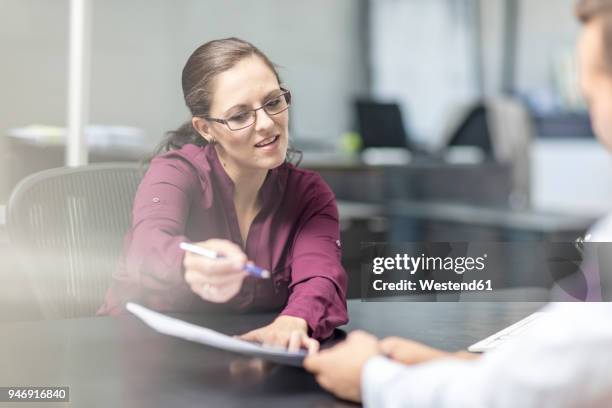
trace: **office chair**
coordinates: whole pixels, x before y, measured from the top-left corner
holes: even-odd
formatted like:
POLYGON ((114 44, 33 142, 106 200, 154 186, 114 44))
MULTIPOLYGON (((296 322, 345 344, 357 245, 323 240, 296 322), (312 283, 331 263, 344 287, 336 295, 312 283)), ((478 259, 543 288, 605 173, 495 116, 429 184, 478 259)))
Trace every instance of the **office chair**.
POLYGON ((512 188, 509 205, 518 208, 525 208, 529 206, 530 198, 530 146, 533 139, 533 126, 531 117, 525 106, 517 99, 505 96, 501 96, 482 101, 460 108, 449 122, 444 144, 450 146, 472 146, 479 147, 486 156, 493 158, 496 162, 510 164, 512 168, 512 188))
POLYGON ((7 227, 10 241, 27 276, 45 318, 65 318, 94 315, 101 304, 122 250, 123 237, 130 225, 132 202, 143 172, 140 166, 134 163, 105 163, 71 168, 57 168, 36 173, 22 180, 15 188, 10 196, 7 208, 7 227))
POLYGON ((512 164, 513 190, 511 194, 511 206, 517 208, 529 208, 531 200, 530 196, 531 186, 531 163, 530 154, 531 144, 534 138, 534 130, 531 116, 527 109, 522 102, 514 98, 499 96, 488 101, 489 115, 489 120, 495 156, 498 161, 512 164))

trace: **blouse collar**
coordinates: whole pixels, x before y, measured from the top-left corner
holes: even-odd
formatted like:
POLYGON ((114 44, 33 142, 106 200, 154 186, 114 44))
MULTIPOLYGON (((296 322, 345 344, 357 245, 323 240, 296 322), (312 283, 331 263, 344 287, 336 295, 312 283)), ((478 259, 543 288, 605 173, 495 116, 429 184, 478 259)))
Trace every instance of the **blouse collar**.
MULTIPOLYGON (((285 161, 283 164, 269 171, 259 192, 262 204, 262 209, 268 208, 271 204, 273 208, 275 203, 278 203, 287 182, 288 165, 285 161)), ((220 193, 223 195, 224 201, 233 200, 235 185, 233 181, 227 173, 220 160, 214 146, 207 145, 202 148, 205 156, 210 167, 211 178, 213 178, 215 186, 221 189, 220 193)))

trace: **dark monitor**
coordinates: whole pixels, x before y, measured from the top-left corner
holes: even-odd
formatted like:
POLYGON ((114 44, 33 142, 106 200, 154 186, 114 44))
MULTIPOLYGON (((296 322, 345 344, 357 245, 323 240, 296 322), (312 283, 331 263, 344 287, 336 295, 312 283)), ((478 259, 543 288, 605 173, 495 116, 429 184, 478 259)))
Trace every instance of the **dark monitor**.
POLYGON ((450 146, 473 146, 478 147, 487 155, 492 155, 491 136, 489 129, 486 105, 478 104, 471 108, 463 118, 459 125, 450 138, 448 144, 450 146))
POLYGON ((399 147, 408 148, 407 140, 401 113, 398 104, 394 103, 382 103, 370 101, 357 101, 355 105, 356 107, 359 131, 363 142, 362 148, 383 147, 399 147))

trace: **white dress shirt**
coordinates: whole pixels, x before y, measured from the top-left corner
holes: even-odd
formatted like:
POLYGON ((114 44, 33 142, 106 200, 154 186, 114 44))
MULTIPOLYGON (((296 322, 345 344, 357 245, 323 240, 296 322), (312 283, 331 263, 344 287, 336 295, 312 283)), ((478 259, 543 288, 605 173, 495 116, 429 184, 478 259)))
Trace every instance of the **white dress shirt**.
POLYGON ((612 303, 555 303, 545 308, 550 314, 507 343, 483 355, 480 359, 467 361, 446 359, 418 365, 408 366, 394 362, 384 357, 374 357, 367 362, 362 374, 362 397, 365 407, 450 407, 457 408, 500 407, 517 408, 612 407, 612 303))
MULTIPOLYGON (((412 407, 461 408, 498 407, 519 408, 612 407, 612 303, 597 303, 553 303, 544 308, 549 314, 522 333, 501 346, 483 355, 480 359, 467 361, 447 359, 409 366, 400 364, 381 356, 372 358, 366 363, 362 375, 362 397, 365 407, 412 407)), ((590 231, 590 241, 612 242, 612 216, 608 216, 596 224, 590 231)))

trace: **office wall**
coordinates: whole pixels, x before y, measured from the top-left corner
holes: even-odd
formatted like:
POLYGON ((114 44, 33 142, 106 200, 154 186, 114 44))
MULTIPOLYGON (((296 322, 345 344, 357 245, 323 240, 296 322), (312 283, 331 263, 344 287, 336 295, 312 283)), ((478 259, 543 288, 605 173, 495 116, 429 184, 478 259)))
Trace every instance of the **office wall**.
MULTIPOLYGON (((514 72, 515 90, 522 94, 549 92, 556 86, 554 76, 554 66, 558 58, 574 57, 575 45, 580 27, 573 14, 574 0, 518 0, 518 18, 514 72)), ((482 31, 483 63, 485 94, 490 95, 500 92, 502 88, 503 41, 504 27, 504 0, 481 0, 480 4, 482 19, 482 31)))
POLYGON ((612 154, 595 140, 583 139, 545 139, 538 140, 533 144, 530 155, 532 172, 531 181, 532 191, 531 195, 533 206, 538 209, 551 210, 561 213, 593 216, 599 217, 612 211, 612 154))
POLYGON ((516 78, 516 89, 521 90, 527 90, 548 87, 552 86, 552 73, 554 60, 561 54, 567 52, 573 53, 576 40, 580 27, 573 13, 574 0, 519 0, 519 22, 517 43, 516 78))
POLYGON ((135 121, 152 135, 157 136, 163 131, 176 127, 180 121, 187 118, 187 110, 183 105, 180 87, 180 73, 187 58, 196 47, 208 40, 231 36, 237 36, 249 40, 262 49, 276 63, 281 66, 280 74, 294 95, 295 103, 292 116, 295 135, 325 139, 336 138, 350 126, 352 116, 347 103, 354 94, 365 88, 359 31, 359 15, 363 2, 350 0, 318 0, 309 2, 268 0, 254 2, 246 0, 212 1, 186 0, 179 2, 164 0, 113 0, 95 3, 94 37, 93 108, 92 115, 98 121, 135 121), (121 101, 117 100, 116 94, 121 94, 121 101))
MULTIPOLYGON (((429 145, 437 145, 447 129, 446 121, 454 117, 455 110, 481 96, 495 96, 502 92, 502 76, 504 60, 505 0, 429 0, 371 0, 373 89, 375 95, 400 101, 403 105, 405 115, 409 120, 409 129, 418 140, 429 145), (474 7, 480 15, 479 24, 474 20, 474 7), (480 33, 480 42, 473 41, 480 33), (480 47, 480 56, 475 45, 480 47)), ((555 61, 563 55, 572 54, 579 27, 573 14, 574 0, 518 0, 516 51, 514 67, 515 89, 522 94, 551 92, 555 86, 553 71, 555 61)))
MULTIPOLYGON (((215 38, 237 36, 252 41, 281 66, 280 72, 288 87, 293 91, 295 103, 291 113, 293 136, 320 139, 334 144, 341 133, 350 128, 353 122, 349 100, 368 89, 360 33, 364 0, 316 0, 305 2, 294 0, 228 0, 222 1, 204 0, 94 0, 93 4, 91 122, 137 126, 144 129, 152 142, 158 140, 164 131, 175 128, 189 116, 183 104, 180 86, 180 72, 189 54, 201 43, 215 38)), ((0 49, 4 50, 0 67, 0 143, 4 143, 6 129, 33 123, 41 123, 61 126, 65 124, 69 9, 69 0, 0 0, 0 49)))
POLYGON ((504 0, 485 0, 480 2, 481 28, 481 45, 482 53, 481 58, 483 79, 482 77, 483 92, 484 96, 491 96, 498 95, 502 89, 502 68, 503 61, 504 7, 504 0))
POLYGON ((65 108, 68 31, 68 1, 22 0, 0 0, 0 47, 2 54, 0 69, 0 87, 1 91, 0 106, 0 134, 4 134, 6 127, 35 122, 56 125, 63 125, 65 108))
POLYGON ((371 39, 372 91, 377 98, 398 102, 401 107, 409 135, 416 142, 433 147, 440 143, 446 129, 446 122, 457 106, 476 98, 477 86, 474 79, 475 47, 472 16, 474 0, 430 0, 426 1, 412 0, 371 0, 371 39))
MULTIPOLYGON (((597 140, 540 140, 533 145, 531 153, 532 169, 532 199, 535 207, 563 212, 598 216, 610 211, 612 207, 612 156, 597 140)), ((519 22, 517 43, 516 76, 516 89, 523 94, 531 94, 536 101, 544 106, 549 103, 547 94, 557 86, 553 68, 560 58, 575 58, 575 45, 581 27, 573 15, 574 0, 541 0, 535 1, 519 0, 519 22)))
POLYGON ((32 123, 42 123, 61 126, 64 122, 66 93, 67 45, 68 1, 23 0, 0 0, 0 49, 2 53, 0 71, 0 203, 8 194, 5 175, 9 161, 5 134, 7 128, 32 123))

